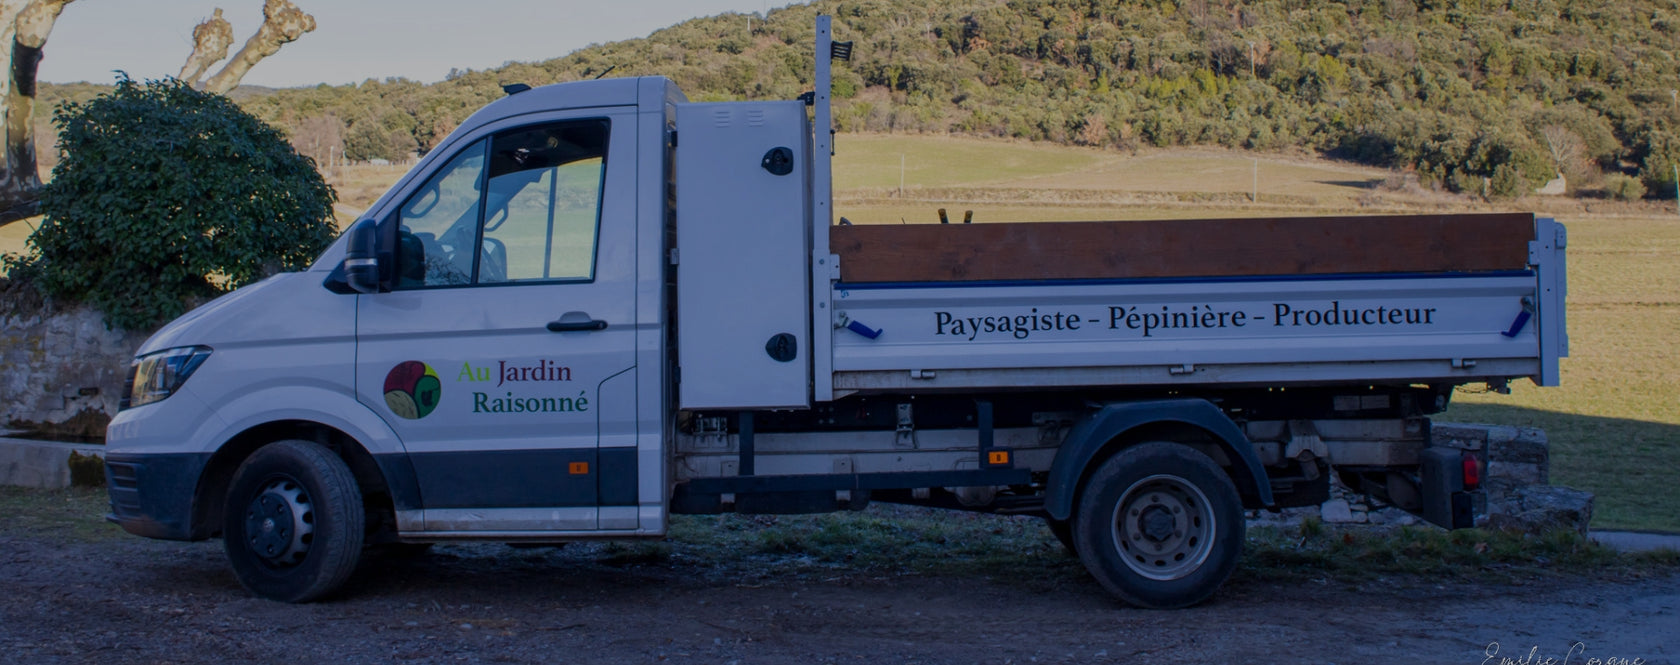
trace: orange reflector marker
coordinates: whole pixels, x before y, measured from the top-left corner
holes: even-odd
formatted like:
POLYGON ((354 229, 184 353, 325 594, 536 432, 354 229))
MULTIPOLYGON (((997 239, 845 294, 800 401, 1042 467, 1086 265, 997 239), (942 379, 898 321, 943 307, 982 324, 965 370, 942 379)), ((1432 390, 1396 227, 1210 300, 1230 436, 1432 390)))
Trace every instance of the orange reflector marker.
POLYGON ((589 464, 586 462, 571 462, 569 465, 569 473, 572 475, 584 475, 589 473, 589 464))
POLYGON ((993 450, 988 452, 987 459, 988 464, 993 465, 1007 465, 1011 463, 1010 456, 1010 452, 1006 450, 993 450))

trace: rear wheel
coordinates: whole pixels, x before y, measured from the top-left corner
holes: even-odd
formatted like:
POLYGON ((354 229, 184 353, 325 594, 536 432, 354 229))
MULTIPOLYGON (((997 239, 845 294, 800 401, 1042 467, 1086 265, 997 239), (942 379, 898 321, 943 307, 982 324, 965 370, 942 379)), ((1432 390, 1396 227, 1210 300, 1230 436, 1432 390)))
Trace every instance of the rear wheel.
POLYGON ((1087 568, 1106 589, 1128 603, 1147 608, 1178 608, 1196 604, 1210 597, 1232 573, 1240 557, 1245 531, 1240 499, 1230 478, 1206 455, 1184 445, 1154 441, 1126 448, 1103 463, 1085 484, 1072 524, 1074 548, 1087 568))
POLYGON ((236 472, 227 497, 223 530, 224 546, 233 569, 241 584, 257 596, 292 603, 314 601, 338 589, 353 572, 363 548, 365 519, 359 488, 346 464, 326 447, 307 441, 291 440, 270 444, 253 453, 236 472))

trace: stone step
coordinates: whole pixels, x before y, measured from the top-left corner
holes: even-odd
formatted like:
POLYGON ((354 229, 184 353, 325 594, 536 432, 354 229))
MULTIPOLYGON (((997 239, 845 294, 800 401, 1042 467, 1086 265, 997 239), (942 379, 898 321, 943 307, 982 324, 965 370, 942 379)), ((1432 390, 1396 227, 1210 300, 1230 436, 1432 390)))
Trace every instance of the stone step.
POLYGON ((42 489, 62 489, 72 486, 74 480, 79 479, 89 485, 94 478, 103 479, 102 462, 86 468, 81 474, 73 475, 70 462, 72 455, 102 459, 106 450, 102 445, 68 443, 0 437, 0 484, 42 489))

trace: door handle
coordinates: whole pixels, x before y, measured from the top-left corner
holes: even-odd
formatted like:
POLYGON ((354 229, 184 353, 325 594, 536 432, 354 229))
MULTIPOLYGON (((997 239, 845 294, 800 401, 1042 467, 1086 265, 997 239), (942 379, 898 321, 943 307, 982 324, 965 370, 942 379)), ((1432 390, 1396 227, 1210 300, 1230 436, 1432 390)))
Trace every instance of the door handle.
POLYGON ((564 316, 561 320, 551 321, 546 324, 547 329, 552 332, 597 331, 604 330, 609 326, 605 320, 595 319, 581 319, 567 320, 564 316))

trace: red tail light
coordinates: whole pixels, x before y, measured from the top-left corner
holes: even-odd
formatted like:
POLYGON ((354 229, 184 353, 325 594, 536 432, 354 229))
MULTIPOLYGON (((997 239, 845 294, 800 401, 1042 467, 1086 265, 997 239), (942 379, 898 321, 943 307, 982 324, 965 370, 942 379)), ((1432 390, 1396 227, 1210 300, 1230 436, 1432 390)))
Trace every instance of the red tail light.
POLYGON ((1467 455, 1463 457, 1462 465, 1463 473, 1463 489, 1467 491, 1473 491, 1479 488, 1483 474, 1483 469, 1481 460, 1473 455, 1467 455))

